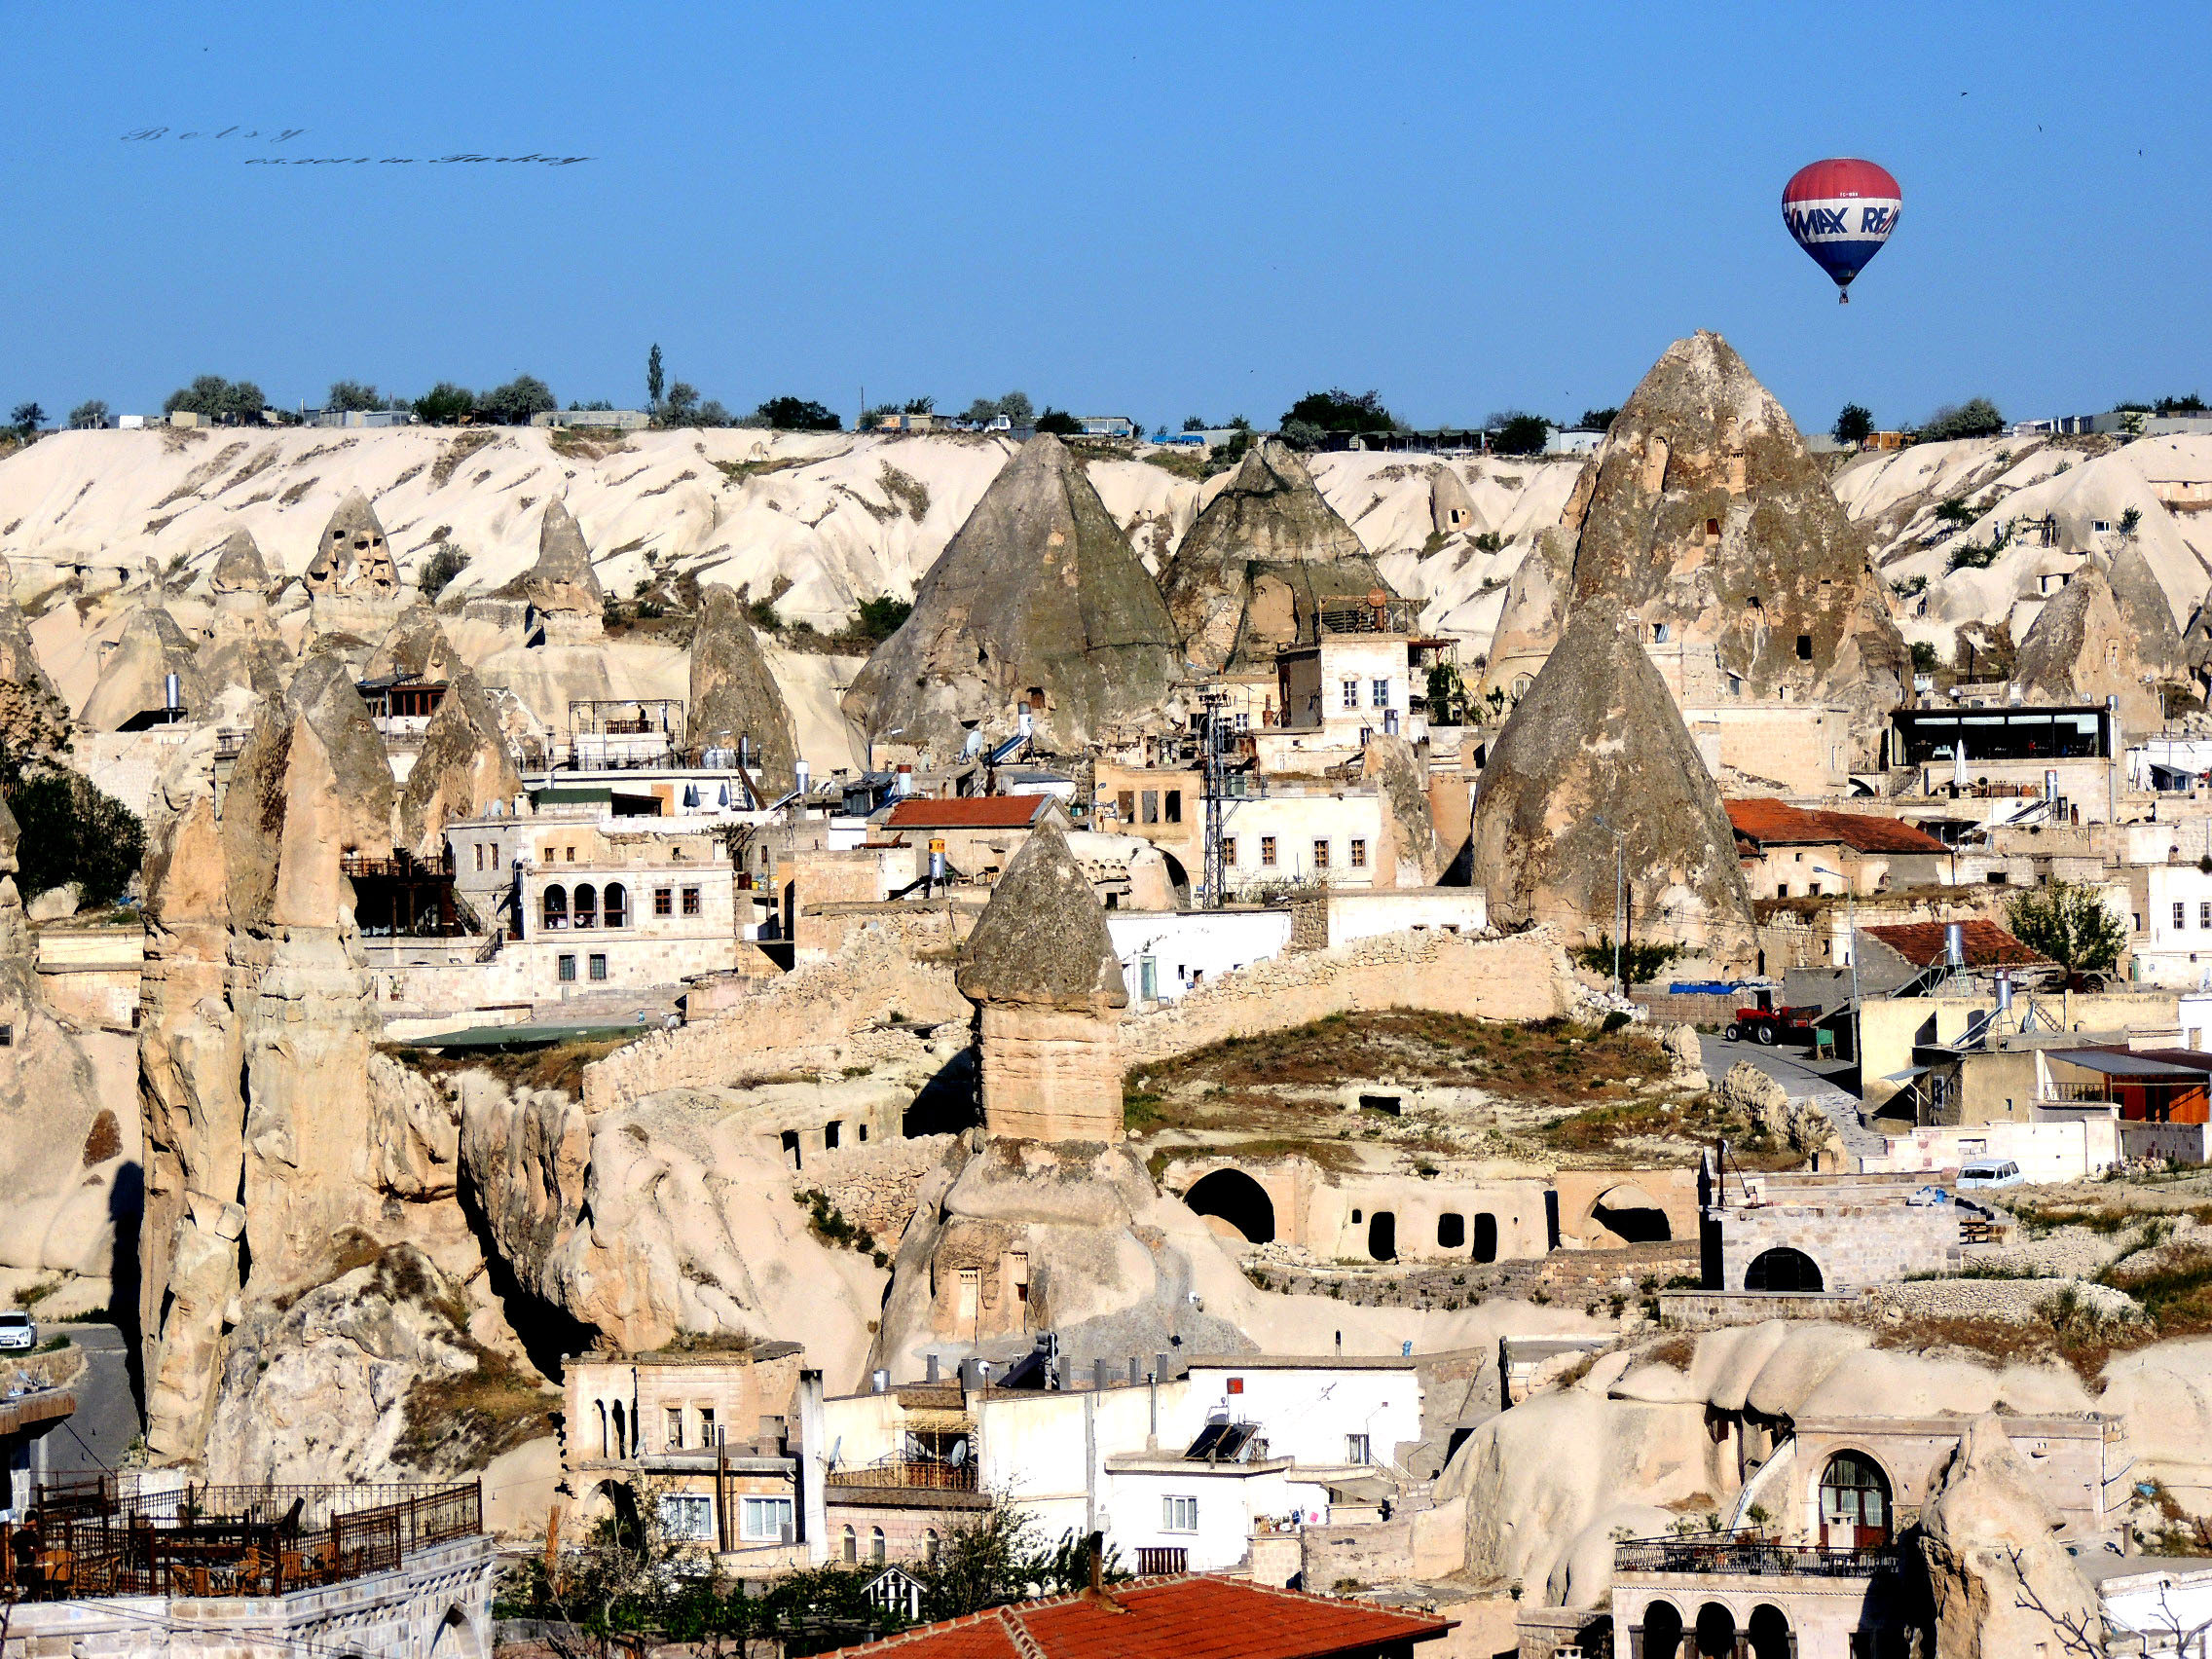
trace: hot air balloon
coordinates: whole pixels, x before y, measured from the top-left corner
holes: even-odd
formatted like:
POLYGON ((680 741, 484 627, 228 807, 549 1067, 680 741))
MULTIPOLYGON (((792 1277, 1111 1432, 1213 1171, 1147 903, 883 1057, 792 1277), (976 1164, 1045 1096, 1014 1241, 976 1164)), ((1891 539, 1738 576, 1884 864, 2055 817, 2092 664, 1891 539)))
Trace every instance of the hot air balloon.
POLYGON ((1849 303, 1848 286, 1885 243, 1901 212, 1901 194, 1896 179, 1879 165, 1859 159, 1837 158, 1813 163, 1795 173, 1785 188, 1782 203, 1786 222, 1793 239, 1828 275, 1840 289, 1839 303, 1849 303))

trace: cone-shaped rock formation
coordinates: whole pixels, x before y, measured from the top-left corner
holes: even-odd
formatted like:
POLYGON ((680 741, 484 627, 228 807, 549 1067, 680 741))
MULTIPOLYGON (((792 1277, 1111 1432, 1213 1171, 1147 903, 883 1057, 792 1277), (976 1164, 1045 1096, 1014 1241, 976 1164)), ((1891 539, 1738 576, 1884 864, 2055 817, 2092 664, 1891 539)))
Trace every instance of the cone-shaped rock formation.
POLYGON ((686 737, 690 748, 735 749, 748 737, 761 788, 774 799, 793 786, 798 754, 793 719, 741 602, 730 588, 717 583, 705 588, 690 654, 686 737))
POLYGON ((387 601, 397 595, 399 585, 397 572, 383 527, 367 498, 357 490, 348 493, 327 524, 303 580, 313 595, 387 601))
POLYGON ((2090 704, 2117 695, 2122 725, 2136 732, 2158 728, 2164 719, 2159 684, 2183 680, 2185 653, 2163 595, 2140 556, 2125 548, 2111 563, 2093 554, 2043 608, 2018 648, 2013 681, 2029 700, 2090 704))
POLYGON ((568 616, 587 616, 596 620, 601 615, 605 595, 579 526, 565 504, 556 499, 548 503, 543 516, 537 560, 530 569, 498 590, 498 597, 520 600, 546 613, 568 616))
POLYGON ((1186 657, 1202 674, 1220 673, 1238 649, 1259 571, 1274 567, 1334 566, 1325 571, 1289 571, 1280 573, 1310 602, 1313 583, 1319 581, 1326 597, 1386 589, 1357 536, 1322 497, 1298 455, 1277 439, 1264 439, 1248 451, 1232 479, 1204 509, 1178 545, 1162 579, 1169 613, 1183 641, 1186 657))
POLYGON ((250 531, 241 526, 232 530, 221 545, 210 578, 211 589, 216 595, 244 594, 264 597, 273 584, 268 567, 250 531))
POLYGON ((1922 1512, 1921 1547, 1934 1603, 1938 1659, 1992 1659, 2034 1653, 2101 1652, 2097 1600, 2059 1537, 2065 1522, 2038 1492, 2040 1485, 1993 1414, 1971 1420, 1948 1461, 1937 1473, 1932 1497, 1922 1512))
POLYGON ((1630 904, 1630 938, 1683 942, 1723 962, 1744 962, 1751 948, 1751 907, 1721 799, 1657 671, 1618 618, 1597 606, 1583 606, 1494 743, 1477 794, 1472 834, 1473 879, 1488 889, 1492 915, 1501 921, 1550 921, 1571 938, 1594 940, 1614 930, 1617 833, 1630 904))
POLYGON ((200 709, 203 691, 192 643, 165 608, 150 603, 131 611, 79 718, 93 730, 113 731, 167 707, 166 678, 175 674, 179 683, 179 699, 186 712, 200 709))
POLYGON ((1028 441, 997 477, 920 584, 912 615, 869 659, 844 701, 848 713, 873 734, 903 728, 904 741, 957 752, 968 726, 995 736, 1013 730, 1016 701, 1034 709, 1037 739, 1045 749, 1079 749, 1112 725, 1155 717, 1178 672, 1175 631, 1160 593, 1075 458, 1056 437, 1044 433, 1028 441))
POLYGON ((1096 894, 1073 855, 1064 832, 1049 823, 1035 830, 1008 866, 968 940, 955 983, 972 1001, 1102 1014, 1127 1006, 1126 988, 1096 894))
POLYGON ((1592 604, 1634 618, 1647 634, 1663 623, 1683 663, 1678 678, 1686 702, 1729 695, 1830 700, 1847 706, 1869 747, 1884 716, 1900 701, 1909 676, 1909 657, 1886 608, 1862 531, 1849 520, 1787 414, 1722 338, 1702 330, 1669 348, 1622 407, 1567 517, 1571 526, 1581 505, 1567 608, 1592 604))
POLYGON ((453 646, 429 606, 416 605, 405 611, 371 654, 364 679, 394 677, 444 683, 446 689, 424 731, 422 746, 398 797, 399 844, 419 859, 434 862, 441 854, 445 825, 480 815, 494 802, 512 798, 522 785, 498 711, 473 670, 453 646))

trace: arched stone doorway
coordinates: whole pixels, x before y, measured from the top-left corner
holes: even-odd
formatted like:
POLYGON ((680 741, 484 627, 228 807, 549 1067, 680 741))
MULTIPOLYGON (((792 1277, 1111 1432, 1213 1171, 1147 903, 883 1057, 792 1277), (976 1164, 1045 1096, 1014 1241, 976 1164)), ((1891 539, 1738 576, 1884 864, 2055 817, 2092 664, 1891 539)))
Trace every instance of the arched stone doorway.
POLYGON ((1264 1188, 1248 1174, 1231 1167, 1209 1171, 1186 1191, 1183 1201, 1198 1215, 1216 1218, 1228 1224, 1251 1243, 1266 1243, 1275 1238, 1275 1221, 1272 1201, 1264 1188))
POLYGON ((1788 1617, 1772 1604, 1761 1604, 1753 1608, 1746 1626, 1751 1659, 1795 1659, 1788 1617))
POLYGON ((1832 1455, 1824 1470, 1819 1488, 1823 1544, 1829 1548, 1862 1549, 1884 1546, 1891 1541, 1893 1521, 1890 1483, 1878 1464, 1861 1452, 1842 1451, 1832 1455))
POLYGON ((1751 1262, 1746 1272, 1744 1288, 1749 1291, 1785 1292, 1799 1293, 1824 1291, 1825 1283, 1820 1268, 1809 1256, 1791 1247, 1778 1246, 1761 1253, 1751 1262))
POLYGON ((1368 1248, 1371 1259, 1380 1262, 1396 1261, 1394 1213, 1389 1211, 1375 1211, 1370 1218, 1368 1229, 1368 1248))
POLYGON ((1672 1240, 1671 1222, 1656 1199, 1634 1184, 1622 1184, 1609 1189, 1599 1197, 1592 1207, 1591 1220, 1627 1243, 1663 1242, 1672 1240))
POLYGON ((1494 1213, 1479 1212, 1474 1216, 1473 1240, 1471 1259, 1477 1262, 1494 1262, 1497 1258, 1497 1225, 1494 1213))
POLYGON ((1672 1604, 1664 1601, 1654 1601, 1647 1605, 1643 1613, 1641 1653, 1644 1659, 1679 1659, 1684 1630, 1682 1615, 1672 1604))
POLYGON ((477 1632, 457 1605, 449 1608, 434 1635, 429 1647, 429 1659, 482 1659, 484 1649, 477 1632))
POLYGON ((1710 1601, 1700 1608, 1695 1624, 1693 1652, 1701 1659, 1738 1659, 1736 1648, 1737 1630, 1733 1611, 1724 1604, 1710 1601))

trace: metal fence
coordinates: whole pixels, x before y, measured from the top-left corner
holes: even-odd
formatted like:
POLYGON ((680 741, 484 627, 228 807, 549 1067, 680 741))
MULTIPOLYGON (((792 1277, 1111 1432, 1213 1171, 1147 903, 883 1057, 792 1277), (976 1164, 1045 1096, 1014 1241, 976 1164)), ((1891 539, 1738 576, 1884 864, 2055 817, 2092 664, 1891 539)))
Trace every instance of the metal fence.
POLYGON ((1730 1534, 1711 1534, 1675 1538, 1630 1539, 1615 1544, 1615 1572, 1713 1573, 1767 1576, 1863 1577, 1898 1568, 1900 1552, 1895 1544, 1847 1549, 1789 1544, 1730 1534))
POLYGON ((187 1485, 179 1489, 125 1494, 113 1474, 63 1478, 42 1483, 25 1523, 0 1527, 0 1589, 26 1600, 56 1601, 94 1595, 271 1596, 397 1568, 411 1550, 482 1531, 480 1485, 231 1486, 187 1485))
POLYGON ((867 1465, 832 1470, 826 1479, 830 1486, 974 1492, 978 1490, 977 1467, 973 1459, 957 1464, 926 1458, 894 1457, 867 1465))

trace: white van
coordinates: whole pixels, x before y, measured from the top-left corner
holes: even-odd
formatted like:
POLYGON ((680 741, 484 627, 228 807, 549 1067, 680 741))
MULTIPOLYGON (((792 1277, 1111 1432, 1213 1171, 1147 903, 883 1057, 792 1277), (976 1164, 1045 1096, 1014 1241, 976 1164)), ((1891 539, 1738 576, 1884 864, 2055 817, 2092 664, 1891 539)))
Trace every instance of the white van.
POLYGON ((2006 1187, 2023 1183, 2025 1178, 2017 1163, 2009 1160, 1985 1159, 1966 1162, 1962 1167, 1957 1184, 1960 1189, 1981 1189, 2006 1187))

